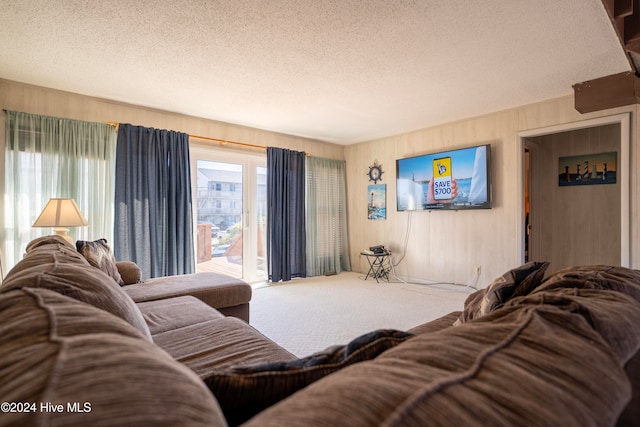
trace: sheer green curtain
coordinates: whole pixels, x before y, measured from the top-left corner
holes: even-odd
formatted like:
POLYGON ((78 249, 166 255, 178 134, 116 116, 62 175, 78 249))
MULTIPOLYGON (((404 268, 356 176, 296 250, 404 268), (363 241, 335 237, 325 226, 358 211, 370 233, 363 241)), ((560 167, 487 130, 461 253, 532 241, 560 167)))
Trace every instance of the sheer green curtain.
POLYGON ((69 233, 74 240, 93 240, 104 237, 111 243, 113 239, 113 224, 115 173, 116 136, 115 129, 107 124, 64 119, 12 111, 6 111, 5 183, 2 237, 5 273, 21 259, 27 243, 34 238, 43 235, 54 234, 50 228, 32 228, 33 223, 51 197, 74 198, 89 223, 89 227, 73 227, 69 233))
POLYGON ((306 229, 307 276, 314 276, 351 270, 348 242, 346 195, 345 161, 341 161, 314 157, 308 157, 306 161, 306 229))

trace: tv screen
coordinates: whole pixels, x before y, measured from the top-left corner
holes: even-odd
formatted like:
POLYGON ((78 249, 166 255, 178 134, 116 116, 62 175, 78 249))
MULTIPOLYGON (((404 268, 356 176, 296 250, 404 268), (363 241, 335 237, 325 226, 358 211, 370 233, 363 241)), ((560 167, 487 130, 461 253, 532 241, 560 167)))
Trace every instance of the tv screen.
POLYGON ((491 144, 477 146, 416 156, 402 159, 396 160, 397 182, 396 180, 397 211, 448 209, 458 210, 463 209, 486 209, 491 208, 491 144))

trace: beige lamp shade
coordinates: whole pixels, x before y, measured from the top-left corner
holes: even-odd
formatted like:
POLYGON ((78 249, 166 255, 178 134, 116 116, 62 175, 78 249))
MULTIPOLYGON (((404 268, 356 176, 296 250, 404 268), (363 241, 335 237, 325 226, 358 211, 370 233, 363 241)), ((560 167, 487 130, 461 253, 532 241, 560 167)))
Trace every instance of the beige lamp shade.
POLYGON ((72 244, 71 237, 67 235, 68 227, 75 226, 87 226, 88 222, 73 199, 51 198, 40 215, 33 224, 33 227, 53 227, 56 234, 61 236, 72 244))

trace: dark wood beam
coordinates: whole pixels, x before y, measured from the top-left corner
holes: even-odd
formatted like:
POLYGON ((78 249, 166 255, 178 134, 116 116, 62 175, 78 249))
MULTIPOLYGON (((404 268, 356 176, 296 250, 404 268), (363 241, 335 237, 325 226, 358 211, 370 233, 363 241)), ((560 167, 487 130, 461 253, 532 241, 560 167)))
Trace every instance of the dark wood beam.
POLYGON ((616 18, 629 16, 633 14, 634 10, 634 6, 633 4, 634 0, 606 0, 610 3, 614 3, 612 8, 614 15, 616 18))
POLYGON ((634 0, 601 0, 611 18, 623 18, 629 16, 633 14, 633 4, 634 0))
POLYGON ((629 52, 640 53, 640 34, 639 27, 640 21, 639 0, 602 0, 603 5, 610 19, 612 25, 620 42, 621 46, 627 54, 627 58, 631 67, 637 72, 640 68, 640 64, 636 64, 629 52))
POLYGON ((581 113, 585 113, 634 104, 640 104, 640 78, 636 76, 634 72, 625 72, 580 83, 573 85, 575 109, 581 113))
MULTIPOLYGON (((622 33, 624 38, 624 46, 626 50, 631 52, 640 53, 640 14, 637 9, 639 0, 633 0, 631 8, 631 13, 626 15, 624 18, 624 28, 622 33)), ((625 3, 620 0, 616 0, 616 6, 620 3, 625 3)))

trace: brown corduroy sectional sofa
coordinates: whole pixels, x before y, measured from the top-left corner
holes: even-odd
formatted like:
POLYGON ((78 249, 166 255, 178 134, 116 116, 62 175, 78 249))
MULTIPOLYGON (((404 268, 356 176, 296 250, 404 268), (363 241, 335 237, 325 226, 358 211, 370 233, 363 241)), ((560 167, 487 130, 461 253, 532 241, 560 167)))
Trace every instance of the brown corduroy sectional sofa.
POLYGON ((545 263, 532 263, 512 270, 469 297, 463 310, 405 332, 384 330, 374 332, 299 360, 239 318, 227 317, 198 298, 187 295, 135 302, 128 292, 100 270, 92 266, 66 241, 52 237, 32 241, 23 260, 10 272, 0 288, 0 425, 123 425, 220 426, 244 423, 249 426, 480 426, 491 425, 518 426, 544 425, 581 426, 637 425, 640 414, 640 272, 620 267, 590 266, 567 269, 544 279, 545 263))

